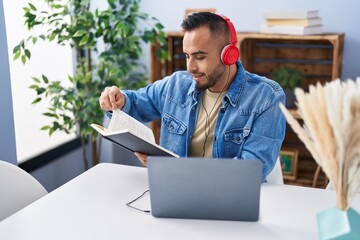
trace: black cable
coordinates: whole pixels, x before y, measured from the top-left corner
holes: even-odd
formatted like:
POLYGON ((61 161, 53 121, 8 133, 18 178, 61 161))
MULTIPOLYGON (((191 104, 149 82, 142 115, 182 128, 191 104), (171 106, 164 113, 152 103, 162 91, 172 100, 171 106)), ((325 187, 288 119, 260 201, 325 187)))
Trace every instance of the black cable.
POLYGON ((135 202, 145 195, 145 194, 149 192, 149 190, 144 191, 140 196, 139 196, 133 200, 127 203, 126 202, 126 206, 127 206, 134 209, 139 211, 142 212, 147 213, 151 213, 151 211, 149 210, 145 210, 132 206, 131 204, 135 202))

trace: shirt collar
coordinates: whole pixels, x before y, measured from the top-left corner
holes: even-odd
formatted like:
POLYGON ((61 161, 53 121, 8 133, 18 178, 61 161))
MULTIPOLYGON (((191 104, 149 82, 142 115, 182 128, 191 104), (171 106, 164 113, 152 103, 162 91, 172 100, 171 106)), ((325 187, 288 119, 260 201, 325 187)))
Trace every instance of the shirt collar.
POLYGON ((225 96, 228 98, 231 105, 234 106, 238 103, 241 94, 245 84, 246 74, 245 70, 242 65, 240 61, 238 61, 236 62, 237 68, 237 74, 234 80, 231 84, 225 96))

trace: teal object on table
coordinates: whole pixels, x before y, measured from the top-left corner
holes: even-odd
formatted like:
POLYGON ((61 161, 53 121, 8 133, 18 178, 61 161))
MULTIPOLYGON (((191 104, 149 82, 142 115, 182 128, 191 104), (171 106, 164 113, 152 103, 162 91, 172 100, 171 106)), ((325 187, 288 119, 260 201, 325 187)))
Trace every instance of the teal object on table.
POLYGON ((317 223, 318 227, 319 239, 324 240, 356 240, 356 239, 360 240, 360 214, 354 210, 355 209, 350 208, 346 211, 342 211, 336 207, 333 207, 317 214, 317 223))

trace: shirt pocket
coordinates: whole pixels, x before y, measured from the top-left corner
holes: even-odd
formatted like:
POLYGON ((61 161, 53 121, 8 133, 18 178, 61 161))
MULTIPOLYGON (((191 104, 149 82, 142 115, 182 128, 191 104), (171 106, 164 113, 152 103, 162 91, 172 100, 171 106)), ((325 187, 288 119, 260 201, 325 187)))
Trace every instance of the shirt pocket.
POLYGON ((225 151, 226 157, 228 157, 232 158, 236 156, 237 156, 244 141, 244 129, 242 128, 235 128, 237 129, 233 129, 225 131, 224 135, 225 145, 225 151))
POLYGON ((168 130, 171 133, 182 135, 183 135, 186 129, 185 123, 184 125, 180 120, 179 120, 172 116, 166 113, 165 114, 163 117, 163 121, 162 122, 164 125, 168 130))
POLYGON ((164 135, 164 136, 162 145, 166 148, 174 152, 178 152, 180 146, 185 146, 185 133, 187 128, 185 124, 178 119, 174 117, 167 113, 165 113, 162 119, 162 130, 164 130, 160 133, 164 135))

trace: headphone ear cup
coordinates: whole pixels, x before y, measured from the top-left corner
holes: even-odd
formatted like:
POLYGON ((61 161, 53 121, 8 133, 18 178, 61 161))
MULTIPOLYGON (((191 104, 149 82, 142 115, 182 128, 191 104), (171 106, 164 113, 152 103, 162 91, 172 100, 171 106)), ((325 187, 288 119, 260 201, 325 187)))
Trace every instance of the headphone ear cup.
POLYGON ((231 65, 235 63, 239 58, 240 54, 239 49, 235 46, 231 44, 228 44, 230 45, 226 45, 222 50, 221 55, 221 61, 226 65, 231 65))

